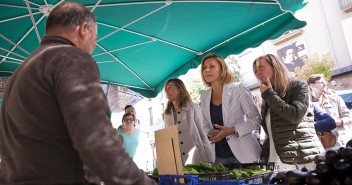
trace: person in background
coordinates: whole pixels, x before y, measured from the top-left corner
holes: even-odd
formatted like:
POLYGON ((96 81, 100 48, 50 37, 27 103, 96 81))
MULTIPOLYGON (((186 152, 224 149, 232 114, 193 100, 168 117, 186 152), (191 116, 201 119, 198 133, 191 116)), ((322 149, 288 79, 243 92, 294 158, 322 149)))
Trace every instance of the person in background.
POLYGON ((322 140, 325 138, 323 138, 325 134, 331 133, 332 130, 336 128, 336 125, 335 120, 316 104, 310 103, 310 109, 309 113, 313 113, 314 117, 314 124, 315 130, 317 134, 325 149, 325 150, 329 150, 330 149, 329 147, 325 147, 324 144, 327 143, 322 140))
POLYGON ((113 185, 136 185, 157 184, 139 169, 129 156, 118 139, 116 132, 111 123, 109 117, 110 113, 108 103, 100 85, 99 71, 96 63, 90 55, 96 46, 97 26, 94 14, 81 4, 73 2, 63 2, 53 9, 47 19, 45 35, 41 42, 41 46, 29 56, 11 77, 6 87, 0 114, 0 184, 95 184, 100 182, 89 181, 94 178, 86 179, 84 170, 86 166, 106 184, 113 185))
MULTIPOLYGON (((259 143, 262 145, 264 140, 265 140, 265 137, 267 137, 262 127, 261 127, 257 129, 253 132, 259 143)), ((260 114, 262 103, 262 99, 260 95, 261 94, 256 93, 254 94, 252 94, 255 105, 256 105, 259 112, 260 114)))
POLYGON ((165 93, 168 100, 167 106, 164 112, 164 117, 165 127, 176 125, 178 126, 179 134, 180 149, 183 165, 192 164, 200 162, 211 162, 212 158, 211 154, 212 155, 210 143, 207 137, 203 132, 202 113, 200 106, 197 104, 192 102, 191 96, 189 94, 183 82, 177 78, 167 80, 164 89, 165 93))
POLYGON ((335 146, 346 146, 346 143, 351 139, 352 127, 352 123, 351 114, 345 103, 342 98, 335 93, 331 90, 327 89, 327 83, 324 78, 324 74, 313 74, 308 78, 307 83, 311 91, 311 96, 312 102, 318 105, 324 110, 335 120, 337 128, 331 131, 336 136, 337 140, 335 146))
POLYGON ((214 159, 215 163, 227 164, 232 163, 250 163, 257 162, 260 158, 261 149, 259 143, 253 133, 254 130, 259 129, 261 120, 259 112, 255 104, 252 96, 248 89, 242 84, 233 84, 234 77, 230 72, 227 65, 221 56, 214 54, 208 54, 202 59, 201 68, 202 81, 210 88, 201 94, 201 105, 203 112, 203 117, 204 131, 208 136, 211 142, 214 155, 214 159))
POLYGON ((136 120, 135 121, 135 127, 138 128, 140 127, 140 120, 137 119, 136 114, 135 108, 131 105, 126 105, 124 109, 125 109, 125 113, 130 113, 134 115, 136 120))
POLYGON ((139 128, 135 128, 135 115, 129 112, 123 115, 122 120, 122 124, 123 126, 121 130, 118 130, 118 135, 122 136, 123 138, 123 145, 126 149, 129 155, 137 165, 140 169, 142 169, 146 171, 151 169, 147 169, 148 157, 146 156, 151 155, 151 150, 149 146, 149 141, 146 134, 142 132, 139 128))
MULTIPOLYGON (((134 107, 132 106, 134 105, 126 105, 124 109, 125 113, 130 113, 134 115, 136 120, 135 121, 135 125, 133 126, 138 127, 140 126, 140 122, 136 117, 136 112, 134 107)), ((121 124, 118 128, 118 130, 121 130, 123 126, 123 124, 121 124)))
POLYGON ((324 150, 315 133, 314 123, 314 117, 313 113, 306 116, 309 104, 308 88, 305 82, 293 80, 284 64, 275 56, 271 54, 267 54, 256 58, 253 63, 253 70, 256 77, 260 82, 260 91, 263 99, 262 114, 262 125, 268 136, 263 145, 262 161, 267 162, 278 162, 280 167, 288 169, 296 164, 304 164, 309 167, 315 166, 312 162, 315 156, 321 154, 324 150), (286 166, 283 164, 293 164, 286 166))
POLYGON ((262 99, 260 94, 256 93, 257 94, 252 94, 254 102, 259 112, 260 113, 262 105, 262 99))

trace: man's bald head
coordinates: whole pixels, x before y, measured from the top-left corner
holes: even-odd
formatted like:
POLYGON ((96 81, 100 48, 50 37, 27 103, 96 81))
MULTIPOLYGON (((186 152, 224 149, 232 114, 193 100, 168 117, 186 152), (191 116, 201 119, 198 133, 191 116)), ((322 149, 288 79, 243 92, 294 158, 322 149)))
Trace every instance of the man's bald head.
POLYGON ((46 32, 49 32, 54 29, 57 29, 65 31, 70 31, 76 27, 84 23, 85 22, 89 23, 89 25, 94 26, 96 22, 96 20, 94 14, 87 9, 86 7, 79 3, 73 2, 65 2, 55 7, 51 12, 47 20, 46 25, 46 32))
POLYGON ((46 23, 46 36, 57 36, 65 38, 71 41, 75 46, 80 48, 90 54, 92 53, 94 49, 96 44, 97 30, 97 26, 95 17, 93 13, 88 10, 85 6, 79 3, 71 2, 65 2, 55 7, 50 14, 46 23))

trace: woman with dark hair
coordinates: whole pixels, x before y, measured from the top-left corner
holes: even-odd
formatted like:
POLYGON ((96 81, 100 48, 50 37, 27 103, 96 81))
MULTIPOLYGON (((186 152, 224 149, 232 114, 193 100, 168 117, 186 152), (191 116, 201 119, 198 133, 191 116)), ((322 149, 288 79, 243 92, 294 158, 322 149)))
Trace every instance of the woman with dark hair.
POLYGON ((147 170, 147 159, 146 154, 148 154, 149 150, 149 145, 147 137, 148 136, 139 130, 141 129, 135 128, 135 115, 131 113, 125 113, 122 118, 122 129, 118 130, 118 133, 119 137, 122 137, 123 145, 129 155, 137 165, 140 169, 147 170))
POLYGON ((201 68, 202 80, 210 88, 201 95, 201 105, 203 112, 203 122, 204 130, 213 144, 212 151, 214 155, 213 161, 224 164, 229 163, 252 163, 258 161, 260 158, 261 149, 259 143, 253 133, 254 130, 259 129, 260 125, 260 114, 248 89, 242 84, 233 84, 234 77, 230 72, 223 58, 215 54, 208 54, 202 59, 201 68))
MULTIPOLYGON (((127 105, 126 105, 124 109, 125 113, 129 113, 133 114, 135 118, 134 127, 139 128, 140 126, 140 122, 136 117, 136 112, 134 107, 132 106, 134 105, 129 105, 131 104, 127 105)), ((118 130, 121 130, 123 126, 123 124, 121 124, 118 128, 118 130)))
POLYGON ((166 109, 164 112, 164 121, 166 127, 176 125, 178 125, 179 135, 180 149, 183 165, 195 163, 200 162, 211 162, 212 159, 211 154, 211 148, 210 143, 203 131, 202 114, 201 109, 198 104, 192 102, 191 98, 183 82, 179 79, 175 78, 167 81, 164 88, 168 101, 166 109))
POLYGON ((271 54, 257 57, 253 63, 253 70, 257 79, 260 81, 260 91, 263 99, 262 114, 262 125, 268 136, 263 145, 262 160, 272 162, 276 162, 290 164, 301 164, 310 163, 314 157, 324 151, 315 133, 314 122, 314 113, 309 109, 309 101, 307 85, 301 81, 294 80, 283 63, 279 61, 277 57, 271 54))

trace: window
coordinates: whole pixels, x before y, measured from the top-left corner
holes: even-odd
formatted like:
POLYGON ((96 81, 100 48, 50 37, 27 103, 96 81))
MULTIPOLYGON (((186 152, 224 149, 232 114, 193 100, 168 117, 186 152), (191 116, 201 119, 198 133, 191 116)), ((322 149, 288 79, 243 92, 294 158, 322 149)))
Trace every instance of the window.
POLYGON ((352 18, 348 18, 350 19, 347 19, 343 21, 342 22, 342 26, 348 48, 349 53, 352 60, 352 33, 351 35, 352 31, 352 18))

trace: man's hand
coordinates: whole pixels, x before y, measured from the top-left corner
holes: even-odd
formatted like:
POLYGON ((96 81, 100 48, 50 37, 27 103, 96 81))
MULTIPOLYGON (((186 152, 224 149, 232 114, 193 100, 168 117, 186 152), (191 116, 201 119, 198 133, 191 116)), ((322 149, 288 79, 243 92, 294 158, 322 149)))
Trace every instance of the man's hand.
POLYGON ((224 138, 229 135, 232 135, 234 132, 235 131, 234 128, 222 126, 217 124, 215 124, 216 129, 211 130, 208 136, 210 137, 211 144, 216 143, 220 141, 224 138))
POLYGON ((266 77, 265 82, 261 83, 260 88, 260 92, 262 93, 266 91, 267 89, 272 88, 272 85, 271 85, 269 77, 266 77))

